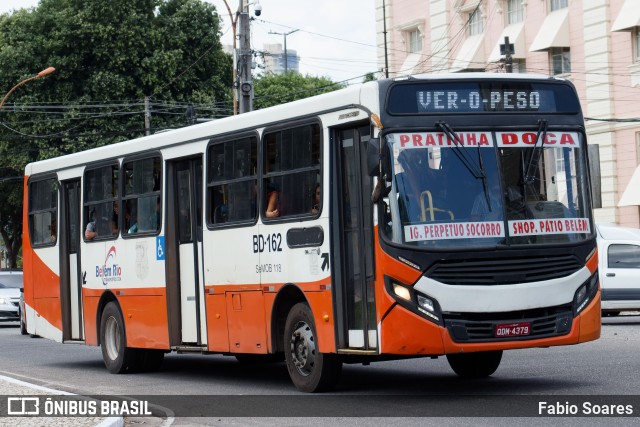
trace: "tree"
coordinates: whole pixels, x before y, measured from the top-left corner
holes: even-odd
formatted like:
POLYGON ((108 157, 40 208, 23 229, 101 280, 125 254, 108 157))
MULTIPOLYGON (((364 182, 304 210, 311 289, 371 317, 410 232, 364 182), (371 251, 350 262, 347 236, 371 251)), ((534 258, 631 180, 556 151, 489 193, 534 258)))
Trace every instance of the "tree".
MULTIPOLYGON (((145 97, 151 100, 151 125, 155 128, 168 128, 186 125, 185 113, 190 105, 194 109, 205 108, 226 115, 231 109, 232 60, 230 55, 223 52, 220 40, 220 18, 214 6, 202 0, 42 0, 37 8, 0 15, 0 88, 6 92, 18 82, 49 66, 56 67, 56 72, 42 79, 32 81, 18 89, 0 112, 0 169, 6 178, 20 177, 26 163, 100 146, 144 135, 145 97)), ((4 190, 0 215, 0 229, 8 250, 22 240, 9 212, 21 212, 22 197, 9 196, 4 190)))
POLYGON ((363 83, 372 81, 376 81, 377 79, 374 73, 367 73, 363 79, 363 83))
POLYGON ((17 171, 0 169, 0 193, 2 196, 2 201, 0 204, 0 236, 2 237, 6 251, 6 264, 11 268, 18 268, 18 254, 22 245, 22 177, 15 177, 17 171))
POLYGON ((291 71, 285 74, 279 75, 270 74, 259 77, 254 81, 254 88, 255 92, 254 105, 254 109, 260 109, 312 96, 337 90, 345 87, 345 84, 335 83, 328 78, 320 77, 315 77, 308 75, 304 76, 294 71, 291 71))

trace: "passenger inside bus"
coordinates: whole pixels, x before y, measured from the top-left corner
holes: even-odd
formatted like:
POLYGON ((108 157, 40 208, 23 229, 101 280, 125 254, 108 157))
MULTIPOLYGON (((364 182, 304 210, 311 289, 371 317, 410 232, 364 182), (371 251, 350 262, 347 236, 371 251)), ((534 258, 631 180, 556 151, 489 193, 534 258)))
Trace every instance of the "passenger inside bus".
POLYGON ((54 243, 56 242, 57 238, 57 223, 55 218, 53 219, 52 219, 50 227, 50 235, 49 242, 54 243))
POLYGON ((224 191, 225 186, 217 186, 211 188, 210 193, 211 207, 211 222, 214 224, 219 224, 227 222, 228 216, 228 208, 224 191))
POLYGON ((85 240, 93 240, 100 234, 104 236, 113 235, 117 235, 119 230, 118 221, 119 206, 117 201, 112 203, 112 211, 111 218, 105 216, 99 218, 95 208, 92 209, 89 215, 89 221, 85 229, 85 240))
POLYGON ((119 205, 117 201, 113 202, 113 211, 111 221, 111 231, 113 235, 117 234, 119 230, 118 219, 119 209, 119 205))
POLYGON ((132 205, 125 203, 125 219, 124 228, 126 229, 128 234, 138 233, 138 223, 137 223, 135 211, 132 205))
POLYGON ((274 218, 280 216, 279 205, 279 196, 278 192, 273 184, 269 184, 267 191, 266 198, 266 204, 265 217, 270 218, 274 218))
POLYGON ((316 183, 314 187, 314 189, 312 197, 312 207, 311 211, 313 214, 317 214, 319 212, 320 208, 321 192, 320 187, 320 183, 316 183))
POLYGON ((155 208, 155 212, 150 219, 156 221, 150 223, 155 224, 155 227, 154 227, 156 231, 160 230, 161 218, 161 205, 160 198, 158 195, 156 198, 155 208))
POLYGON ((95 209, 92 209, 89 216, 90 218, 89 222, 87 224, 85 231, 85 239, 88 240, 92 240, 97 236, 96 225, 96 214, 95 209))

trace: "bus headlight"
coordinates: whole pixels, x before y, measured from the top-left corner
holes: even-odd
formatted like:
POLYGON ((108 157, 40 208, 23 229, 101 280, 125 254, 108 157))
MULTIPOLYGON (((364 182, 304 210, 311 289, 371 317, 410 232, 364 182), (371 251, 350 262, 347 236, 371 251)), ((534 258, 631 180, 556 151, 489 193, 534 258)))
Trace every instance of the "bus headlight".
POLYGON ((426 297, 420 294, 415 294, 417 295, 418 309, 421 312, 431 318, 437 322, 440 322, 440 317, 436 314, 436 310, 435 305, 433 300, 426 297))
POLYGON ((583 285, 579 287, 575 294, 574 299, 573 305, 574 309, 574 315, 579 314, 588 304, 592 300, 596 293, 598 288, 598 272, 597 270, 583 285))
POLYGON ((8 300, 4 298, 0 297, 0 304, 8 304, 8 300))
POLYGON ((395 295, 400 298, 406 301, 411 301, 411 293, 408 288, 405 287, 401 285, 393 283, 393 290, 395 295))
POLYGON ((439 306, 436 300, 428 296, 414 290, 412 287, 392 281, 390 278, 386 278, 386 284, 387 290, 392 297, 402 306, 413 312, 418 314, 427 319, 438 324, 441 324, 441 316, 439 306))

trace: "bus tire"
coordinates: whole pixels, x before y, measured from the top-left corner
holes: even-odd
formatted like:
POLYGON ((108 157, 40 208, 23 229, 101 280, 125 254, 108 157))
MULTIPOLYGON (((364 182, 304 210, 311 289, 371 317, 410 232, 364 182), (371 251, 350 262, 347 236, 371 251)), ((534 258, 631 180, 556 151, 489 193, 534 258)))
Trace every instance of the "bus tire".
POLYGON ((450 354, 446 355, 449 364, 455 373, 462 378, 482 378, 490 376, 496 371, 501 361, 503 350, 497 351, 465 353, 450 354))
POLYGON ((20 321, 20 331, 21 335, 28 335, 28 333, 25 322, 24 321, 21 316, 20 321))
POLYGON ((118 306, 115 302, 109 302, 104 309, 101 318, 100 335, 103 358, 106 368, 112 373, 117 374, 135 371, 139 360, 139 354, 137 349, 130 348, 126 347, 126 335, 123 316, 118 306))
POLYGON ((320 353, 317 349, 317 335, 312 313, 310 307, 305 303, 298 303, 290 310, 285 324, 284 335, 284 350, 287 369, 294 385, 299 390, 305 392, 319 392, 328 390, 334 387, 337 382, 342 370, 342 363, 336 354, 320 353))
POLYGON ((141 371, 148 372, 158 371, 162 366, 165 354, 165 351, 161 350, 151 349, 136 349, 138 354, 137 368, 141 371))

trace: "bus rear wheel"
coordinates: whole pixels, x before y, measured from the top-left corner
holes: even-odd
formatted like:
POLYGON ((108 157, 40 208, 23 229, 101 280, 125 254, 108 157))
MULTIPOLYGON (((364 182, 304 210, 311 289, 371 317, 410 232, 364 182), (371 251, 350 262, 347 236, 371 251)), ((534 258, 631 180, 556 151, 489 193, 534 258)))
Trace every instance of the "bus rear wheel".
POLYGON ((503 350, 497 351, 449 354, 446 356, 449 363, 454 372, 459 376, 463 378, 483 378, 492 375, 497 369, 501 361, 503 350))
POLYGON ((135 370, 138 364, 139 356, 136 349, 126 347, 126 336, 123 317, 118 305, 114 302, 109 302, 104 309, 101 318, 100 335, 103 358, 106 368, 112 373, 117 374, 135 370))
POLYGON ((329 390, 335 386, 342 370, 342 363, 336 354, 319 353, 317 342, 317 334, 311 310, 306 303, 298 303, 292 308, 287 317, 284 334, 284 345, 286 366, 293 383, 298 390, 305 392, 317 392, 329 390))

